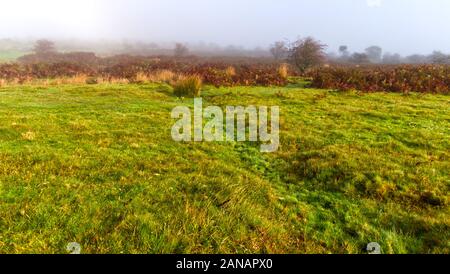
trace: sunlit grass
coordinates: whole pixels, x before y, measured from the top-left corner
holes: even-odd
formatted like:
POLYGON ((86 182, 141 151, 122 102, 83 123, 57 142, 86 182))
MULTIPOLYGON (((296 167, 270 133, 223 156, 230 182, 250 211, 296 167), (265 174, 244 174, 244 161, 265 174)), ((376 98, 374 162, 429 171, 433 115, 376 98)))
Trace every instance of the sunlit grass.
POLYGON ((257 143, 177 143, 172 141, 170 111, 177 105, 192 105, 193 99, 179 99, 171 94, 171 88, 165 85, 139 85, 99 84, 101 85, 23 86, 0 88, 0 253, 63 253, 68 242, 79 242, 85 253, 362 253, 368 242, 380 242, 384 253, 449 253, 450 220, 448 201, 450 174, 450 98, 443 95, 422 95, 337 93, 323 90, 303 89, 293 85, 283 88, 243 87, 218 89, 206 86, 203 90, 204 105, 279 105, 281 109, 281 147, 279 153, 261 154, 257 143))

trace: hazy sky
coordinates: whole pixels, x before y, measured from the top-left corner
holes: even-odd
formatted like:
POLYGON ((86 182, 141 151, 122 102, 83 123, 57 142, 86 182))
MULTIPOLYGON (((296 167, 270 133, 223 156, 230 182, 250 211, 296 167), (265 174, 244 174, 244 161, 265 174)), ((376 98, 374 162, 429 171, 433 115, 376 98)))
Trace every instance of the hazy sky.
POLYGON ((437 49, 450 53, 450 0, 0 0, 0 38, 79 38, 136 39, 145 41, 164 42, 180 41, 187 42, 213 42, 225 45, 234 44, 249 47, 261 46, 266 47, 274 41, 286 38, 292 40, 299 36, 311 35, 328 44, 331 51, 335 51, 339 45, 346 44, 354 51, 363 49, 376 43, 389 51, 409 54, 414 52, 427 53, 437 49))

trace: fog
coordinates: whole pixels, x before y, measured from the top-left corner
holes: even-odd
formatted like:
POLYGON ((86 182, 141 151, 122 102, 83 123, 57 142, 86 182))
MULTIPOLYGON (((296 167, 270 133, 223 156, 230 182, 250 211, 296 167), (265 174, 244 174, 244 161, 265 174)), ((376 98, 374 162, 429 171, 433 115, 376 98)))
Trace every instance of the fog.
POLYGON ((0 19, 0 38, 27 39, 47 38, 52 39, 73 39, 96 40, 104 39, 120 41, 124 40, 163 43, 169 43, 177 41, 191 43, 215 43, 223 46, 232 45, 239 45, 249 48, 262 47, 267 48, 273 41, 287 39, 292 40, 300 36, 313 36, 329 45, 329 51, 336 51, 340 45, 348 45, 350 51, 361 51, 371 45, 379 45, 386 51, 400 53, 404 55, 415 53, 429 53, 436 49, 450 54, 450 1, 445 0, 257 0, 73 0, 1 0, 0 19))

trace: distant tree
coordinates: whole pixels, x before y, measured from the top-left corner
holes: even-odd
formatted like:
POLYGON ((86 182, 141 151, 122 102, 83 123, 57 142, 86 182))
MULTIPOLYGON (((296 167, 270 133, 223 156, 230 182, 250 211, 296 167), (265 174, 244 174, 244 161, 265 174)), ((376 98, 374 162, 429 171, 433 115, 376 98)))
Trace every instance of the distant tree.
POLYGON ((56 53, 55 44, 51 41, 43 39, 44 40, 39 40, 35 43, 33 51, 38 55, 44 55, 54 53, 56 53))
POLYGON ((189 53, 189 49, 184 45, 180 43, 176 43, 174 51, 174 55, 177 57, 181 57, 185 56, 189 53))
POLYGON ((382 59, 382 63, 387 64, 398 64, 402 63, 402 58, 400 54, 394 53, 396 54, 387 53, 385 54, 384 54, 382 59))
POLYGON ((365 52, 371 62, 376 63, 380 63, 382 60, 382 53, 383 51, 381 47, 377 46, 372 46, 365 49, 365 52))
POLYGON ((434 51, 429 57, 430 62, 434 64, 450 64, 450 55, 447 55, 439 51, 434 51))
POLYGON ((271 46, 270 51, 274 58, 278 61, 278 60, 282 60, 286 58, 288 54, 288 47, 285 41, 277 41, 271 46))
POLYGON ((405 59, 405 62, 411 64, 423 64, 427 63, 427 57, 423 55, 418 54, 414 54, 414 55, 407 56, 405 59))
POLYGON ((298 40, 292 44, 289 50, 289 54, 288 58, 289 62, 299 69, 301 72, 305 72, 308 68, 322 64, 326 59, 326 55, 324 51, 327 46, 318 41, 311 37, 306 38, 298 40))
POLYGON ((370 60, 367 54, 363 53, 355 53, 351 55, 350 60, 352 63, 359 64, 365 64, 370 63, 370 60))
POLYGON ((341 57, 346 58, 349 56, 348 46, 345 45, 341 45, 339 48, 339 52, 341 56, 341 57))

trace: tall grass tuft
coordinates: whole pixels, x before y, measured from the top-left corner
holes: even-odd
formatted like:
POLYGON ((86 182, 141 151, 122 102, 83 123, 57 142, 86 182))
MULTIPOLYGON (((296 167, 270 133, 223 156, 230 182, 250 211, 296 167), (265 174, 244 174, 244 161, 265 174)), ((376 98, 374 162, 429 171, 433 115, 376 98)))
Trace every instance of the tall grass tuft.
POLYGON ((183 96, 194 97, 201 97, 202 80, 200 76, 196 75, 190 75, 188 76, 180 76, 178 80, 172 82, 172 86, 174 91, 174 94, 179 97, 185 97, 183 96))
POLYGON ((286 79, 287 79, 289 75, 289 72, 288 65, 284 63, 280 65, 278 69, 278 73, 281 78, 286 79))
POLYGON ((236 75, 236 70, 233 66, 229 66, 225 71, 225 72, 228 77, 232 77, 236 75))
POLYGON ((159 70, 154 73, 149 75, 149 79, 151 82, 162 83, 168 83, 168 84, 177 79, 178 75, 175 73, 169 70, 159 70))
POLYGON ((89 85, 94 85, 99 83, 99 82, 98 78, 94 77, 88 77, 87 79, 86 77, 85 83, 89 85))
POLYGON ((149 82, 149 78, 148 74, 147 74, 143 72, 138 72, 136 75, 135 79, 133 80, 137 83, 145 83, 149 82))

